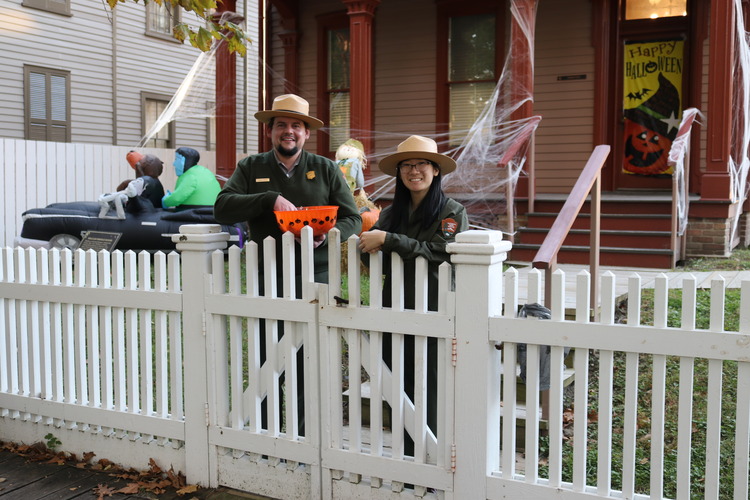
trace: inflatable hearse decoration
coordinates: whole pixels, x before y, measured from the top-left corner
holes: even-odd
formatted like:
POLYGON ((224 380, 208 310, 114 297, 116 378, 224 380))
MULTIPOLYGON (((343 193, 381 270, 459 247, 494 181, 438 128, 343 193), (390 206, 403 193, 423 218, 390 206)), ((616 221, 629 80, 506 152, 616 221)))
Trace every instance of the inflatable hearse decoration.
MULTIPOLYGON (((16 245, 24 247, 51 248, 78 248, 83 234, 89 231, 119 233, 115 248, 124 251, 128 250, 167 251, 176 249, 170 235, 179 233, 179 226, 187 224, 218 224, 213 216, 213 206, 208 206, 176 211, 157 209, 136 213, 120 212, 124 218, 109 216, 103 211, 100 202, 71 202, 50 204, 46 207, 27 210, 22 215, 23 224, 20 236, 16 238, 16 245)), ((222 231, 230 234, 229 245, 243 246, 246 237, 243 225, 221 225, 222 231)))

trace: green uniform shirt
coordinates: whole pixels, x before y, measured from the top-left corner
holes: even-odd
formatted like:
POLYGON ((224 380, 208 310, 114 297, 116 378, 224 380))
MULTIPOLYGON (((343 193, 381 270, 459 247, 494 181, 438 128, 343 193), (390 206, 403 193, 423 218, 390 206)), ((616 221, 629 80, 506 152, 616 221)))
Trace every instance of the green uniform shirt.
MULTIPOLYGON (((303 150, 290 178, 286 176, 279 166, 273 151, 250 156, 240 161, 237 168, 218 195, 214 208, 214 216, 218 222, 226 224, 247 221, 250 229, 250 239, 260 245, 259 259, 262 263, 262 242, 268 235, 276 239, 278 262, 277 270, 281 269, 281 232, 272 209, 279 194, 297 206, 313 206, 334 205, 339 206, 336 226, 341 232, 341 242, 345 241, 348 237, 361 231, 361 218, 351 193, 338 167, 330 160, 303 150)), ((328 282, 327 242, 314 249, 314 265, 316 281, 328 282)), ((296 275, 300 273, 300 247, 296 253, 296 275)))
MULTIPOLYGON (((430 310, 437 310, 438 291, 437 287, 439 266, 444 262, 449 262, 450 258, 446 250, 447 244, 455 240, 455 234, 468 229, 468 217, 464 206, 452 199, 448 198, 438 218, 426 228, 422 227, 421 220, 415 220, 414 214, 410 215, 408 223, 398 228, 398 232, 388 232, 382 247, 384 258, 383 267, 386 278, 383 288, 384 305, 391 306, 391 287, 390 256, 392 252, 398 253, 404 261, 404 305, 407 309, 414 308, 415 294, 415 261, 417 257, 425 257, 428 262, 428 306, 430 310)), ((384 208, 379 219, 372 229, 384 230, 380 225, 390 217, 391 206, 384 208)))

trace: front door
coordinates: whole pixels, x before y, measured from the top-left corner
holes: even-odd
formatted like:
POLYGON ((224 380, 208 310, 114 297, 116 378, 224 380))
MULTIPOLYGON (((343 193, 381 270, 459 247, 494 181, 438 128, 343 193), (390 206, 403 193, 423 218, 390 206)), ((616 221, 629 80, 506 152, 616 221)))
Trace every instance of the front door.
POLYGON ((667 162, 670 147, 678 129, 683 109, 687 107, 685 97, 689 95, 688 60, 690 19, 687 0, 623 0, 619 14, 619 27, 616 41, 618 62, 613 67, 617 91, 613 93, 614 104, 613 157, 613 182, 615 190, 663 190, 671 188, 672 169, 667 162))

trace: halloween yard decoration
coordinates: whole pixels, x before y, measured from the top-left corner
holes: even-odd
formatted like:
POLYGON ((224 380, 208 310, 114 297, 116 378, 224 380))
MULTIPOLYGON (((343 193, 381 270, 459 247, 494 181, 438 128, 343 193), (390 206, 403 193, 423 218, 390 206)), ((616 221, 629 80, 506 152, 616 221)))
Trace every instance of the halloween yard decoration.
POLYGON ((682 112, 680 87, 682 82, 683 52, 684 40, 661 40, 646 42, 633 42, 625 44, 625 59, 623 91, 624 122, 623 149, 623 173, 644 176, 663 176, 672 174, 672 168, 668 163, 668 156, 672 142, 677 134, 682 112))
POLYGON ((335 156, 337 164, 341 170, 352 192, 358 209, 362 218, 362 232, 369 230, 378 220, 380 213, 380 208, 371 201, 364 189, 364 182, 363 171, 366 167, 367 163, 367 159, 361 142, 355 139, 349 139, 338 148, 335 156))
POLYGON ((623 167, 626 172, 633 174, 649 175, 668 174, 672 173, 671 167, 667 164, 668 156, 672 141, 676 136, 680 119, 679 98, 676 88, 664 77, 660 74, 659 81, 660 87, 652 97, 636 108, 625 110, 625 157, 623 167))

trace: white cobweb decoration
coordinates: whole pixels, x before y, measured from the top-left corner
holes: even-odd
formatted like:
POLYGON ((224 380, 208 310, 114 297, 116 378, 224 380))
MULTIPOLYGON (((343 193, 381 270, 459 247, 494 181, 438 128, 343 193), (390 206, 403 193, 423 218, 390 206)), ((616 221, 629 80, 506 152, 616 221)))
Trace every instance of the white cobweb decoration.
POLYGON ((531 7, 528 2, 517 2, 513 0, 511 4, 511 34, 509 48, 502 72, 492 95, 459 146, 447 154, 454 153, 458 165, 457 174, 446 176, 444 184, 445 191, 462 193, 473 225, 488 228, 512 227, 512 222, 501 223, 499 211, 505 211, 508 203, 507 195, 513 192, 524 167, 534 131, 539 122, 539 116, 526 116, 524 108, 530 109, 533 101, 533 73, 534 29, 536 14, 536 1, 531 7), (531 72, 528 79, 523 75, 531 72))
MULTIPOLYGON (((523 170, 533 133, 540 120, 538 116, 524 116, 533 99, 533 38, 536 13, 536 1, 527 11, 523 8, 530 3, 511 0, 511 35, 505 60, 501 75, 491 94, 486 98, 484 106, 469 128, 464 130, 451 129, 450 137, 464 136, 459 145, 452 145, 446 134, 429 136, 438 141, 439 149, 456 160, 458 165, 457 171, 443 177, 443 187, 449 196, 454 195, 467 209, 471 226, 483 228, 504 229, 509 226, 507 220, 502 220, 507 205, 506 194, 513 191, 523 170), (523 74, 530 70, 530 78, 525 78, 523 74)), ((374 176, 366 182, 365 188, 371 199, 375 200, 391 190, 395 179, 387 176, 374 176)), ((399 141, 405 139, 404 134, 388 134, 369 131, 353 131, 352 135, 359 133, 372 136, 376 141, 398 137, 399 141)), ((371 163, 392 152, 388 151, 369 156, 371 163)))
POLYGON ((750 187, 748 183, 748 172, 750 168, 749 148, 750 142, 750 34, 745 31, 742 4, 741 0, 734 0, 735 16, 737 38, 737 46, 735 52, 735 77, 737 83, 734 88, 733 102, 736 111, 733 115, 729 168, 731 179, 732 199, 731 201, 738 204, 738 209, 733 217, 731 230, 732 242, 738 237, 738 228, 743 206, 747 198, 750 187))
POLYGON ((677 218, 678 224, 677 231, 679 236, 684 235, 688 221, 688 195, 687 175, 689 171, 686 164, 689 160, 690 154, 689 154, 691 135, 690 131, 692 124, 701 114, 699 110, 695 108, 688 108, 683 111, 682 119, 678 129, 678 133, 671 145, 668 159, 669 163, 673 165, 673 177, 674 182, 677 186, 677 218))
POLYGON ((216 97, 215 86, 216 54, 217 50, 226 50, 223 45, 215 44, 211 50, 200 54, 165 108, 139 142, 137 147, 142 147, 170 122, 174 120, 188 118, 206 118, 215 116, 215 101, 216 97), (206 103, 213 103, 208 107, 206 103))

